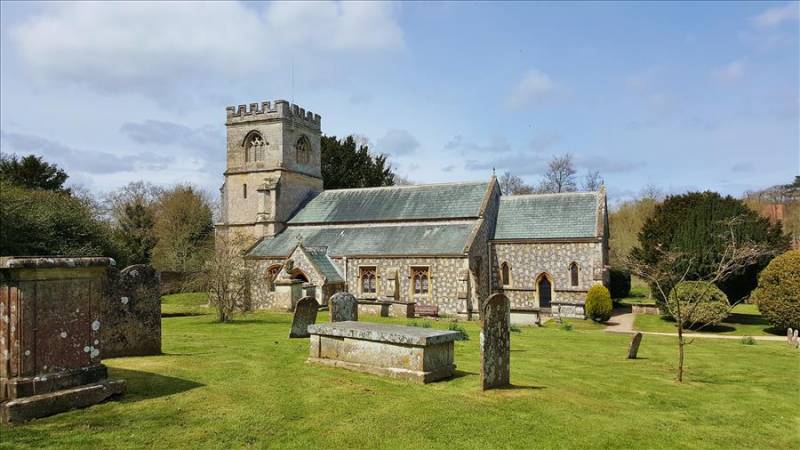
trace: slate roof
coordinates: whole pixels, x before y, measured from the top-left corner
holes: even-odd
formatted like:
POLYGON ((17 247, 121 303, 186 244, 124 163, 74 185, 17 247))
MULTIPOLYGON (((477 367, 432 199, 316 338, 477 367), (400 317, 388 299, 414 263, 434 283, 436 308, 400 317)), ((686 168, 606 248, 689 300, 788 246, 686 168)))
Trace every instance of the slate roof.
POLYGON ((543 239, 566 238, 584 238, 597 236, 598 198, 601 194, 596 192, 544 194, 501 196, 494 239, 543 239))
POLYGON ((344 280, 333 263, 327 255, 327 247, 311 247, 311 248, 303 246, 308 256, 312 263, 326 279, 329 283, 344 283, 344 280))
POLYGON ((488 187, 486 181, 472 183, 454 183, 355 189, 328 190, 321 193, 313 199, 290 220, 288 224, 373 222, 430 219, 446 219, 478 217, 483 199, 488 187))
POLYGON ((327 247, 327 255, 332 256, 369 255, 462 255, 475 222, 467 223, 453 223, 429 225, 394 226, 368 226, 346 227, 339 226, 313 227, 290 227, 273 238, 264 239, 250 251, 249 256, 260 257, 287 257, 298 243, 298 235, 302 238, 303 245, 307 247, 327 247))

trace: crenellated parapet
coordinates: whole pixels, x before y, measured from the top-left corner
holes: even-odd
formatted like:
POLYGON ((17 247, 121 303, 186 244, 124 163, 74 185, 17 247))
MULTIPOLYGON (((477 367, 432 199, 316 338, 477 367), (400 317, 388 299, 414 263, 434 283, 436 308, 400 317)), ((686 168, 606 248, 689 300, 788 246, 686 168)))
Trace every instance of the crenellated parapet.
POLYGON ((321 116, 310 111, 307 111, 303 108, 284 100, 277 100, 273 102, 266 101, 259 103, 251 103, 248 105, 228 106, 226 109, 226 124, 233 124, 258 120, 283 119, 292 119, 303 123, 310 128, 319 130, 321 126, 321 116))

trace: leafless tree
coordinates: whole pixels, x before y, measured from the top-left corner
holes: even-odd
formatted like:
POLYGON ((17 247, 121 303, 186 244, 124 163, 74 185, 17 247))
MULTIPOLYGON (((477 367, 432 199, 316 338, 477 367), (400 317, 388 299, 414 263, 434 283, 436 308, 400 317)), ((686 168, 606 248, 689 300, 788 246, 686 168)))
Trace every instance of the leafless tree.
POLYGON ((647 184, 640 192, 639 198, 651 200, 656 202, 660 202, 664 199, 665 195, 663 191, 654 184, 647 184))
POLYGON ((193 277, 195 285, 204 286, 209 295, 209 302, 217 311, 219 322, 227 322, 231 320, 234 314, 247 309, 250 297, 250 288, 255 280, 256 272, 254 267, 246 262, 243 257, 243 250, 246 246, 246 237, 236 234, 229 234, 220 232, 215 239, 215 250, 209 257, 198 273, 193 277))
MULTIPOLYGON (((681 282, 686 281, 696 262, 684 252, 660 250, 660 257, 656 263, 642 261, 634 256, 625 257, 625 264, 631 272, 648 282, 662 299, 669 299, 670 292, 681 282)), ((762 245, 749 242, 738 242, 734 233, 735 225, 738 219, 736 218, 729 221, 726 234, 714 238, 723 239, 724 249, 719 262, 712 271, 700 279, 691 280, 708 282, 707 289, 730 276, 776 252, 762 245)), ((672 294, 674 299, 663 302, 669 313, 676 321, 678 338, 678 365, 676 378, 679 383, 683 381, 685 353, 685 346, 692 343, 694 339, 686 340, 685 329, 699 330, 708 324, 696 323, 694 319, 696 310, 702 302, 694 301, 695 297, 676 290, 672 294)), ((728 312, 740 302, 728 305, 728 312)), ((696 296, 702 298, 706 292, 701 292, 696 296)))
POLYGON ((582 183, 582 190, 589 192, 598 191, 604 184, 604 180, 600 174, 599 170, 587 170, 582 183))
POLYGON ((547 171, 544 175, 544 179, 539 186, 538 191, 543 192, 557 193, 566 192, 571 192, 575 191, 577 187, 575 178, 576 172, 574 167, 572 155, 568 153, 562 156, 555 156, 549 161, 547 171))
POLYGON ((505 171, 500 177, 498 181, 500 185, 502 193, 505 195, 516 195, 533 193, 533 188, 525 183, 520 177, 514 175, 509 171, 505 171))
POLYGON ((106 195, 103 200, 105 212, 114 222, 119 222, 121 218, 125 217, 125 207, 139 204, 147 208, 151 208, 158 200, 164 192, 164 189, 153 184, 141 181, 127 183, 128 184, 106 195))

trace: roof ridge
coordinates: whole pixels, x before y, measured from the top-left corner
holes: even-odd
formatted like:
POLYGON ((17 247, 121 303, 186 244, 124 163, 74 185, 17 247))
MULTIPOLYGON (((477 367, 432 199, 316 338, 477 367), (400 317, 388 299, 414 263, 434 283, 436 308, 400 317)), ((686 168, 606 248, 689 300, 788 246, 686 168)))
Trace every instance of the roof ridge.
POLYGON ((563 196, 572 195, 596 195, 600 193, 599 191, 578 191, 574 192, 548 193, 522 194, 510 195, 501 195, 501 200, 512 200, 528 198, 547 197, 563 196))
POLYGON ((402 189, 423 187, 438 186, 470 185, 481 185, 486 184, 489 182, 473 181, 466 182, 453 182, 431 183, 404 185, 381 186, 375 187, 350 188, 332 189, 326 189, 322 191, 322 193, 331 192, 359 191, 374 190, 402 189))

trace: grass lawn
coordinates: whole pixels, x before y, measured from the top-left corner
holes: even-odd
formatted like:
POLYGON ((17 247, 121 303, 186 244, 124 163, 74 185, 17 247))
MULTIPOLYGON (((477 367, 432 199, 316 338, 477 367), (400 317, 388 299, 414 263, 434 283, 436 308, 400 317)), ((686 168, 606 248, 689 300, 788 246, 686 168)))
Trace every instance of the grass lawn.
MULTIPOLYGON (((748 304, 739 304, 734 307, 730 316, 718 325, 702 327, 699 332, 724 335, 759 336, 767 336, 782 335, 783 331, 774 329, 760 314, 756 305, 748 304)), ((634 328, 639 331, 662 332, 676 332, 677 328, 674 321, 667 320, 657 315, 648 315, 638 314, 635 319, 634 328)))
POLYGON ((631 289, 628 297, 619 300, 619 303, 630 305, 634 304, 655 305, 655 301, 651 296, 649 286, 642 280, 636 277, 632 277, 631 284, 631 289))
MULTIPOLYGON (((588 321, 575 321, 572 331, 565 331, 553 322, 542 328, 523 327, 512 335, 512 389, 483 392, 479 389, 479 329, 476 323, 464 323, 471 340, 456 343, 457 378, 425 385, 306 364, 308 340, 287 340, 291 315, 261 312, 244 316, 229 324, 215 323, 213 314, 163 318, 163 356, 106 359, 113 376, 129 380, 129 393, 120 401, 110 402, 0 430, 0 448, 197 448, 285 447, 304 448, 531 448, 541 447, 692 448, 800 448, 800 388, 797 375, 800 353, 777 341, 746 345, 727 340, 698 340, 688 348, 686 384, 673 382, 676 351, 673 337, 644 336, 638 360, 625 360, 629 336, 601 332, 601 327, 588 321)), ((165 299, 165 310, 181 305, 195 311, 202 299, 165 299)), ((447 328, 447 321, 429 321, 433 327, 447 328)), ((408 322, 365 316, 361 320, 408 322)))

